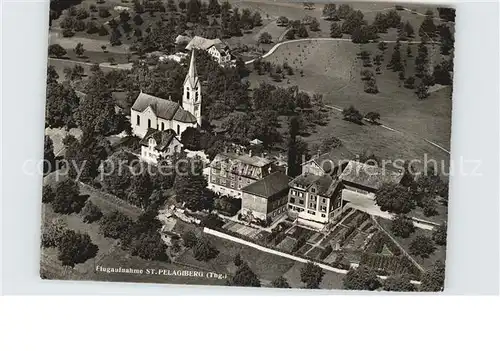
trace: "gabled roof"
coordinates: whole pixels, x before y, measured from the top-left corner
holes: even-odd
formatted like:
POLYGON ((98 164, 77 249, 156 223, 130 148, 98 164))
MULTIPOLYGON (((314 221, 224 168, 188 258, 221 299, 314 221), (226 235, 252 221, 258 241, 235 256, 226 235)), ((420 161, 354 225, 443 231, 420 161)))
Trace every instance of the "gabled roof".
POLYGON ((255 179, 260 179, 265 177, 271 173, 272 167, 272 161, 258 156, 250 156, 246 154, 228 153, 218 153, 210 165, 210 167, 218 169, 224 169, 228 172, 241 175, 255 179))
POLYGON ((316 164, 320 167, 326 172, 330 172, 332 166, 335 168, 339 166, 348 162, 348 161, 353 159, 354 155, 353 153, 343 146, 339 146, 326 153, 320 155, 304 163, 310 163, 312 162, 316 164))
POLYGON ((333 193, 339 181, 335 178, 327 174, 322 176, 317 175, 309 173, 305 173, 293 179, 290 183, 290 186, 300 188, 309 191, 310 188, 315 187, 316 191, 315 193, 321 196, 330 197, 333 193))
POLYGON ((243 188, 242 187, 242 192, 247 193, 261 197, 268 198, 285 190, 288 189, 289 177, 284 173, 280 172, 276 172, 266 177, 243 188))
POLYGON ((178 103, 173 101, 160 98, 141 92, 132 107, 132 110, 139 112, 144 112, 149 106, 153 111, 157 117, 167 120, 175 120, 180 122, 191 123, 196 123, 197 121, 195 117, 190 113, 184 110, 178 103))
POLYGON ((145 146, 149 146, 149 139, 153 138, 156 142, 156 147, 154 148, 160 151, 164 151, 171 143, 174 138, 176 138, 176 133, 171 129, 163 130, 165 131, 160 131, 155 129, 149 128, 145 136, 141 139, 140 144, 145 146))
POLYGON ((222 42, 219 38, 213 39, 208 39, 198 36, 194 36, 191 40, 186 46, 186 50, 198 49, 205 50, 209 49, 212 46, 216 44, 221 44, 222 42))
POLYGON ((384 169, 374 165, 370 165, 354 161, 350 161, 340 176, 341 180, 366 187, 371 189, 378 190, 384 182, 385 183, 390 182, 399 183, 403 176, 403 172, 397 172, 386 168, 384 169))

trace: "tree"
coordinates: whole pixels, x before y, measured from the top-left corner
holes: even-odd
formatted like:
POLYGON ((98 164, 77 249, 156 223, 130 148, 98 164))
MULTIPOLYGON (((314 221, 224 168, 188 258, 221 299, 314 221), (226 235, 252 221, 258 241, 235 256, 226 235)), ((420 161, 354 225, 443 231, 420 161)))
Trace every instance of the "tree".
POLYGON ((219 253, 219 251, 204 237, 197 241, 197 242, 193 249, 193 253, 196 260, 201 261, 208 261, 216 257, 219 253))
POLYGON ((397 42, 394 48, 394 50, 390 61, 387 67, 393 70, 394 71, 399 71, 403 70, 404 67, 401 60, 401 51, 400 53, 401 43, 397 42))
POLYGON ((378 46, 378 48, 381 52, 385 52, 385 51, 387 48, 387 43, 383 41, 382 41, 378 44, 377 48, 378 46))
MULTIPOLYGON (((100 36, 105 36, 109 34, 109 33, 107 29, 104 25, 101 25, 99 29, 98 34, 100 36)), ((105 45, 103 50, 107 49, 105 45)))
POLYGON ((52 207, 55 213, 60 213, 69 214, 75 212, 79 212, 82 206, 80 200, 79 188, 77 183, 70 179, 66 179, 58 183, 55 187, 55 194, 54 199, 52 203, 52 207))
POLYGON ((65 56, 67 53, 67 52, 61 45, 57 44, 53 44, 49 46, 48 51, 48 55, 51 57, 61 58, 65 56))
POLYGON ((221 7, 218 1, 219 0, 209 0, 208 9, 208 14, 213 16, 216 15, 220 14, 221 11, 221 7))
POLYGON ((336 22, 332 22, 330 26, 330 37, 335 38, 342 38, 343 35, 342 32, 340 25, 336 22))
POLYGON ((441 246, 445 246, 447 242, 447 225, 448 224, 444 223, 439 226, 435 227, 433 231, 432 236, 433 239, 436 244, 441 246))
POLYGON ((202 134, 198 128, 187 127, 185 130, 181 135, 181 143, 183 144, 184 148, 192 151, 196 151, 201 150, 201 145, 200 145, 202 134))
POLYGON ((423 83, 420 83, 415 92, 415 93, 420 101, 421 100, 426 99, 430 95, 428 91, 428 86, 422 82, 423 83))
POLYGON ((79 43, 75 46, 74 51, 75 53, 78 57, 82 57, 84 53, 85 52, 84 47, 82 43, 79 43))
POLYGON ((452 83, 452 79, 450 73, 447 68, 444 64, 439 64, 434 67, 433 74, 434 79, 435 83, 443 85, 451 85, 452 83))
POLYGON ((241 255, 238 253, 234 258, 233 263, 234 261, 235 266, 239 267, 243 262, 241 258, 241 255))
POLYGON ((53 142, 51 138, 47 135, 45 135, 44 140, 44 160, 43 169, 44 175, 51 173, 54 169, 55 171, 55 157, 54 153, 53 142))
POLYGON ((57 83, 57 81, 59 78, 59 76, 56 70, 55 70, 54 66, 50 65, 48 66, 47 67, 47 85, 49 85, 51 83, 57 83))
POLYGON ((307 38, 309 36, 306 28, 305 25, 302 24, 298 27, 297 32, 297 36, 300 38, 307 38))
POLYGON ((351 13, 354 11, 352 7, 349 5, 345 4, 341 4, 338 8, 337 13, 339 19, 346 19, 349 15, 351 13))
POLYGON ((371 121, 371 123, 376 124, 380 119, 380 113, 376 112, 370 112, 365 115, 365 119, 367 119, 371 121))
POLYGON ((398 275, 391 275, 384 281, 383 285, 383 289, 386 291, 409 292, 415 291, 415 286, 411 282, 411 280, 409 276, 405 274, 400 274, 398 275))
POLYGON ((342 33, 348 34, 352 34, 354 31, 356 29, 367 24, 367 23, 364 19, 364 13, 359 10, 355 11, 352 11, 347 17, 343 23, 341 29, 342 27, 342 33))
POLYGON ((405 79, 404 83, 404 87, 410 89, 414 89, 415 79, 413 76, 409 76, 409 77, 405 79))
POLYGON ((422 38, 434 38, 436 35, 436 27, 433 20, 433 15, 432 11, 427 11, 426 14, 425 18, 421 25, 419 29, 419 36, 422 38))
POLYGON ((423 235, 419 235, 410 243, 409 250, 412 255, 420 256, 423 259, 427 258, 435 252, 436 248, 432 239, 428 236, 423 235))
POLYGON ((414 234, 415 228, 412 219, 406 216, 402 215, 397 215, 392 222, 391 226, 391 230, 394 235, 403 238, 408 238, 413 232, 414 234))
POLYGON ((199 168, 195 170, 187 170, 184 174, 180 174, 175 177, 174 187, 176 195, 176 199, 179 203, 183 203, 187 208, 193 211, 210 210, 213 208, 213 193, 207 189, 207 181, 199 168))
POLYGON ((190 248, 192 248, 197 244, 198 240, 198 239, 195 233, 191 231, 184 231, 181 236, 185 247, 190 248))
POLYGON ((415 206, 411 191, 407 188, 401 185, 393 183, 384 183, 376 193, 375 200, 378 206, 380 206, 382 211, 387 211, 392 212, 397 214, 406 213, 410 212, 415 206))
POLYGON ((110 36, 110 44, 113 46, 118 46, 122 44, 120 39, 121 37, 121 33, 119 29, 117 28, 115 28, 112 32, 110 36))
POLYGON ((291 288, 287 280, 282 276, 281 276, 272 281, 271 283, 274 288, 291 288))
POLYGON ((144 23, 144 21, 141 16, 140 14, 137 14, 133 17, 133 21, 135 25, 140 26, 144 23))
POLYGON ((305 288, 310 289, 318 289, 325 273, 322 268, 312 262, 308 261, 306 265, 302 267, 300 275, 302 283, 305 283, 305 288))
POLYGON ((145 9, 142 3, 141 4, 141 0, 134 0, 134 12, 138 13, 136 14, 144 13, 145 9))
POLYGON ((107 17, 111 16, 111 14, 108 8, 104 7, 100 7, 98 11, 98 13, 99 17, 103 18, 107 18, 107 17))
POLYGON ((272 38, 270 34, 267 32, 263 32, 259 37, 259 43, 268 44, 272 42, 272 38))
POLYGON ((228 285, 235 286, 258 287, 262 286, 261 285, 260 281, 256 274, 252 271, 246 262, 243 262, 238 268, 231 280, 230 280, 228 285))
POLYGON ((43 186, 42 191, 42 203, 51 203, 53 200, 55 195, 53 190, 52 189, 51 185, 47 184, 43 186))
POLYGON ((362 124, 363 116, 352 104, 348 108, 344 108, 342 112, 344 119, 358 124, 362 124))
POLYGON ((73 115, 79 104, 79 99, 74 90, 69 84, 60 84, 56 81, 52 81, 47 84, 46 116, 46 122, 49 127, 57 127, 66 126, 70 127, 74 125, 73 119, 73 115))
POLYGON ((444 263, 440 261, 436 261, 431 268, 424 273, 422 277, 421 283, 420 290, 423 291, 435 292, 442 291, 444 287, 445 273, 445 267, 444 263))
POLYGON ((343 280, 343 285, 344 289, 351 290, 366 290, 373 291, 379 288, 381 285, 380 281, 377 276, 376 272, 372 269, 366 266, 361 265, 356 268, 351 268, 345 276, 343 280))
POLYGON ((84 207, 83 208, 81 214, 83 218, 83 221, 87 223, 91 223, 96 221, 100 219, 103 215, 99 207, 98 207, 93 203, 89 200, 87 200, 84 207))
POLYGON ((364 92, 371 94, 376 94, 380 91, 378 91, 378 86, 377 86, 375 77, 372 77, 372 78, 366 81, 365 82, 364 92))
POLYGON ((285 35, 285 38, 288 40, 294 40, 295 38, 295 30, 291 28, 292 29, 288 29, 285 35))
POLYGON ((301 156, 298 149, 297 136, 299 132, 299 122, 297 117, 292 117, 289 123, 289 130, 288 153, 288 175, 291 177, 295 177, 301 174, 301 156))
POLYGON ((317 32, 315 31, 320 31, 320 26, 319 21, 315 18, 313 18, 309 24, 309 29, 312 31, 317 32))
POLYGON ((105 237, 109 237, 114 239, 118 239, 126 237, 130 235, 131 230, 133 223, 131 219, 118 211, 115 211, 111 213, 102 217, 99 224, 100 224, 99 233, 105 237))
POLYGON ((59 251, 58 258, 64 266, 68 266, 73 267, 77 264, 82 263, 93 257, 97 254, 98 248, 95 244, 93 244, 88 234, 76 233, 68 229, 60 238, 58 246, 59 251))
POLYGON ((437 10, 440 18, 446 21, 454 22, 455 20, 455 9, 453 8, 448 8, 438 7, 437 10))
POLYGON ((324 5, 322 15, 325 19, 330 21, 339 19, 338 18, 336 13, 337 11, 336 4, 332 3, 328 3, 324 5))

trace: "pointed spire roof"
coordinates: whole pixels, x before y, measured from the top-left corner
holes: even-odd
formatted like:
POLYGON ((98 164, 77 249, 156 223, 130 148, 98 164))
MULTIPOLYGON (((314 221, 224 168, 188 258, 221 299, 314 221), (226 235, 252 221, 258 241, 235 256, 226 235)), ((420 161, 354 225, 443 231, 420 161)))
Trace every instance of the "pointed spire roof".
POLYGON ((189 70, 184 83, 185 85, 188 80, 191 88, 195 88, 197 86, 198 82, 198 77, 196 69, 195 58, 195 50, 192 50, 192 51, 189 70))

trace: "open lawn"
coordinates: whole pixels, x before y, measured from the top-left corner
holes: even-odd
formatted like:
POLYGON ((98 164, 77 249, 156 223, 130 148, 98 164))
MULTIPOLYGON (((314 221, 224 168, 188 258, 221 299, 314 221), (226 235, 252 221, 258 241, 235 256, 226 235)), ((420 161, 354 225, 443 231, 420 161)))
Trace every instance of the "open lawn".
MULTIPOLYGON (((305 42, 292 42, 283 45, 265 59, 276 64, 287 62, 295 71, 294 75, 288 76, 280 83, 273 82, 268 75, 261 75, 251 72, 250 81, 253 88, 264 82, 286 87, 297 85, 303 90, 311 94, 321 93, 326 104, 342 108, 354 105, 361 113, 378 112, 381 116, 381 123, 393 129, 366 124, 361 126, 344 120, 340 111, 332 110, 327 126, 317 126, 315 132, 304 139, 310 143, 319 143, 325 138, 333 135, 341 139, 348 148, 357 153, 369 151, 384 159, 394 160, 398 158, 422 160, 425 154, 431 158, 448 165, 449 155, 423 139, 429 140, 449 149, 451 129, 451 88, 447 87, 433 93, 425 100, 418 100, 414 91, 399 86, 398 73, 385 69, 392 53, 393 43, 389 43, 382 64, 382 74, 376 76, 379 94, 364 93, 364 84, 359 73, 364 69, 362 62, 355 56, 362 50, 371 51, 372 57, 380 52, 374 43, 361 46, 347 41, 319 41, 313 40, 305 42)), ((438 48, 429 47, 436 63, 440 54, 438 48)), ((412 73, 414 58, 409 58, 407 73, 412 73)), ((286 118, 281 117, 283 132, 287 129, 286 118)), ((403 42, 401 51, 405 58, 407 44, 403 42)), ((417 44, 411 44, 415 56, 417 44)))

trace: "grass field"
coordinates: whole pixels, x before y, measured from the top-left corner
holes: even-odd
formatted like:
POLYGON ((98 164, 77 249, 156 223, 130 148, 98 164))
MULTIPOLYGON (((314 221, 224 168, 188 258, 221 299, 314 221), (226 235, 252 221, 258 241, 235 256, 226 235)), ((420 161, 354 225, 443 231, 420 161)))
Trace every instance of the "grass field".
MULTIPOLYGON (((439 260, 444 263, 446 258, 446 247, 442 246, 436 245, 436 250, 429 258, 423 259, 422 258, 413 256, 414 259, 425 269, 429 269, 435 262, 439 260)), ((395 236, 394 237, 398 242, 404 249, 404 250, 410 254, 409 247, 414 238, 420 235, 423 235, 428 237, 432 237, 432 231, 426 230, 420 228, 416 228, 415 233, 411 234, 409 238, 403 238, 395 236)), ((390 233, 391 233, 391 227, 392 221, 384 218, 376 219, 384 229, 390 233)))
MULTIPOLYGON (((373 111, 381 114, 381 123, 404 133, 395 132, 380 126, 366 125, 361 126, 343 120, 340 112, 332 111, 328 125, 323 127, 318 126, 315 132, 305 139, 308 143, 318 143, 328 136, 334 135, 342 140, 348 148, 357 153, 370 151, 385 159, 422 159, 424 155, 442 162, 448 167, 449 154, 424 141, 427 139, 449 149, 451 130, 451 105, 450 86, 435 92, 425 100, 418 100, 413 90, 400 87, 397 73, 385 69, 392 53, 393 43, 389 43, 384 57, 382 74, 376 76, 379 93, 374 95, 364 92, 360 73, 363 68, 362 62, 356 56, 362 49, 372 52, 372 57, 380 52, 373 43, 360 46, 347 41, 311 41, 307 42, 295 42, 284 44, 266 59, 276 64, 287 62, 295 69, 295 74, 287 77, 280 83, 272 82, 268 75, 258 75, 253 71, 250 77, 251 86, 255 87, 264 82, 270 82, 283 87, 297 85, 303 90, 311 94, 323 93, 325 103, 344 108, 353 105, 364 114, 373 111), (300 70, 304 73, 301 77, 300 70)), ((408 75, 413 72, 414 57, 408 59, 408 75)), ((439 49, 431 47, 429 51, 435 56, 433 60, 438 61, 439 49)), ((405 58, 407 44, 403 42, 401 52, 405 58)), ((414 56, 416 52, 416 44, 412 44, 414 56)), ((282 123, 284 133, 286 128, 286 123, 282 123)))

